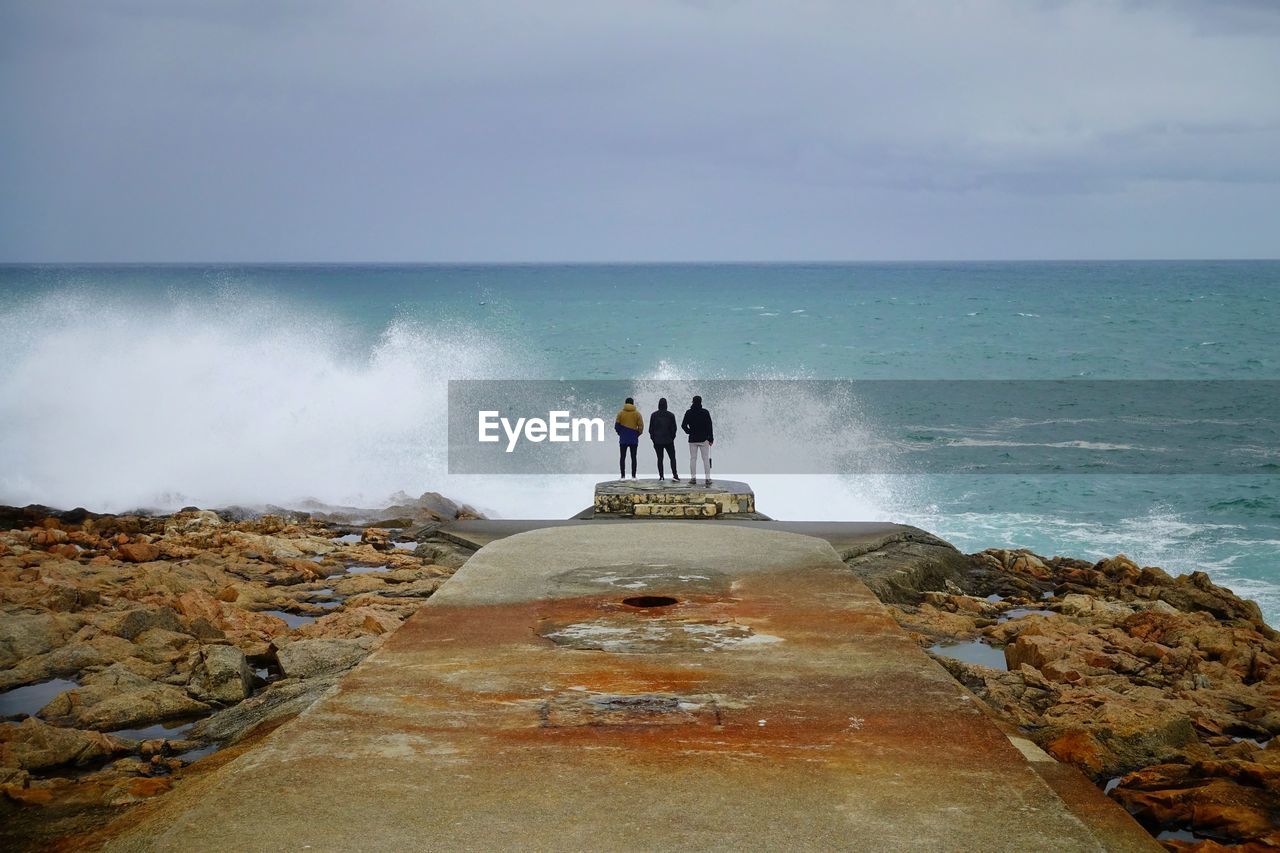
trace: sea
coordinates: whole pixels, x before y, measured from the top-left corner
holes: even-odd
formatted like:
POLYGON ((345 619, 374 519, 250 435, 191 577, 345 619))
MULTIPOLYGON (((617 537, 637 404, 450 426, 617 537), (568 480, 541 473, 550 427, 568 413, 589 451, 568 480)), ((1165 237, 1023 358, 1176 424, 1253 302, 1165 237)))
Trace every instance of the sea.
MULTIPOLYGON (((633 381, 650 393, 711 379, 994 380, 1280 380, 1280 261, 944 263, 487 265, 0 265, 0 502, 112 511, 200 506, 385 505, 396 495, 437 491, 499 517, 567 517, 589 505, 593 477, 449 474, 446 449, 447 383, 452 379, 603 379, 633 381)), ((970 551, 1003 546, 1092 559, 1118 554, 1177 573, 1198 570, 1260 604, 1272 624, 1280 624, 1280 480, 1274 458, 1255 473, 1156 472, 1116 474, 1067 464, 1050 473, 770 474, 752 478, 760 510, 779 519, 891 520, 919 525, 970 551)), ((846 423, 773 417, 755 427, 765 444, 849 448, 875 424, 874 412, 849 411, 846 423)), ((1052 414, 1031 407, 984 430, 982 441, 1032 447, 1052 414)), ((1210 448, 1252 415, 1242 409, 1186 421, 1210 448)), ((937 423, 940 446, 971 440, 937 423)), ((717 418, 750 417, 719 400, 717 418)), ((616 459, 605 453, 599 478, 611 476, 616 459)))

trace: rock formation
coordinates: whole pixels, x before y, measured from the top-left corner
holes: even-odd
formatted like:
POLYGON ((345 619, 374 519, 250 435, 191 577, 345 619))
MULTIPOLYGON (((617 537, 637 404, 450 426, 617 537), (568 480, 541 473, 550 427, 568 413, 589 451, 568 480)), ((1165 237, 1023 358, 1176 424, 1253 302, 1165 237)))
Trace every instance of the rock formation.
POLYGON ((1280 638, 1263 620, 1256 604, 1212 583, 1203 572, 1173 578, 1159 568, 1138 566, 1123 555, 1094 564, 1066 558, 1047 559, 1025 551, 991 550, 970 556, 965 576, 937 590, 917 590, 914 602, 901 601, 893 610, 900 624, 938 652, 937 659, 1005 721, 1016 727, 1056 758, 1080 768, 1155 833, 1183 831, 1196 839, 1167 839, 1170 849, 1214 850, 1217 844, 1251 844, 1255 850, 1280 846, 1280 749, 1268 748, 1280 730, 1280 638), (945 643, 978 641, 1003 650, 1005 670, 949 658, 945 643))
POLYGON ((121 515, 0 507, 0 770, 0 848, 21 848, 82 831, 126 805, 168 790, 176 774, 201 757, 302 711, 397 627, 471 553, 462 543, 437 537, 440 518, 475 517, 475 512, 431 493, 416 501, 405 498, 383 512, 330 508, 322 521, 298 512, 264 515, 191 509, 165 516, 121 515))

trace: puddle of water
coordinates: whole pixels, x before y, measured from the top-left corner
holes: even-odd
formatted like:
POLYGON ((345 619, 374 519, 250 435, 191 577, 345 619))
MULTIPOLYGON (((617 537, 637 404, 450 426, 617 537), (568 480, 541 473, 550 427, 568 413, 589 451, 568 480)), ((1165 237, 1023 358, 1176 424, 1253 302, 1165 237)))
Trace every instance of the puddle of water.
POLYGON ((337 537, 334 537, 330 540, 336 543, 348 543, 348 544, 360 542, 362 537, 361 534, 352 533, 337 537))
POLYGON ((1105 785, 1103 791, 1104 794, 1110 794, 1119 784, 1122 778, 1123 777, 1117 776, 1109 779, 1105 785))
POLYGON ((950 643, 936 644, 930 647, 929 651, 935 654, 968 663, 999 670, 1007 670, 1004 654, 1002 649, 980 641, 972 641, 961 643, 950 643))
POLYGON ((990 603, 1000 603, 1004 601, 1004 597, 998 594, 993 594, 986 597, 986 601, 990 603))
POLYGON ((387 571, 389 567, 387 565, 375 566, 359 566, 353 565, 347 567, 346 572, 353 575, 387 571))
POLYGON ((1247 742, 1260 749, 1266 749, 1270 739, 1261 739, 1239 736, 1232 736, 1232 740, 1237 743, 1247 742))
POLYGON ((1000 616, 998 620, 1001 623, 1033 615, 1050 616, 1056 615, 1054 611, 1042 609, 1024 608, 1013 608, 1000 616))
POLYGON ((315 621, 317 617, 308 615, 295 614, 279 610, 269 610, 261 612, 283 619, 290 628, 296 628, 310 623, 315 621))
POLYGON ((1169 840, 1194 841, 1204 840, 1188 829, 1178 829, 1176 830, 1166 830, 1162 831, 1156 836, 1156 840, 1161 841, 1169 840))
POLYGON ((76 682, 66 679, 54 679, 16 688, 0 693, 0 717, 24 716, 33 716, 52 699, 61 693, 79 686, 76 682))
POLYGON ((140 741, 157 739, 176 740, 181 740, 183 735, 194 725, 194 719, 183 722, 176 722, 160 723, 140 728, 123 729, 110 732, 108 733, 121 738, 140 741))
POLYGON ((330 588, 321 588, 312 591, 308 594, 307 603, 329 610, 334 609, 342 605, 346 598, 346 596, 335 595, 334 589, 330 588))
POLYGON ((396 542, 392 543, 395 548, 400 550, 413 551, 421 544, 415 541, 410 542, 396 542))
POLYGON ((1041 599, 1044 600, 1050 599, 1054 597, 1055 593, 1053 590, 1046 590, 1041 595, 1041 599))

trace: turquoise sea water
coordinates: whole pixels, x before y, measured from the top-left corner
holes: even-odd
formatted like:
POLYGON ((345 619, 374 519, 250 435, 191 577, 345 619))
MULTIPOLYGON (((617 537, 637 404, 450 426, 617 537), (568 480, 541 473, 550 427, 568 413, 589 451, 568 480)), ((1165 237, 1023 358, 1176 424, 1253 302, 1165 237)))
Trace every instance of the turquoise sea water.
MULTIPOLYGON (((442 466, 444 382, 452 378, 637 379, 656 389, 665 381, 718 378, 969 379, 1280 379, 1280 262, 823 264, 819 265, 0 267, 0 355, 8 367, 0 381, 0 501, 114 508, 147 505, 287 502, 298 498, 374 503, 396 491, 444 490, 501 515, 564 516, 587 504, 584 483, 522 478, 450 478, 442 466)), ((1034 476, 908 475, 861 478, 771 478, 756 484, 761 508, 777 517, 888 518, 918 523, 969 549, 1015 545, 1091 558, 1124 551, 1140 561, 1178 571, 1200 568, 1262 603, 1273 622, 1280 613, 1280 477, 1062 474, 1034 476)), ((817 435, 779 423, 775 441, 848 442, 853 431, 817 435)), ((1010 442, 1044 416, 1030 411, 1004 425, 1010 442)), ((1217 441, 1239 412, 1203 425, 1205 443, 1217 441)))

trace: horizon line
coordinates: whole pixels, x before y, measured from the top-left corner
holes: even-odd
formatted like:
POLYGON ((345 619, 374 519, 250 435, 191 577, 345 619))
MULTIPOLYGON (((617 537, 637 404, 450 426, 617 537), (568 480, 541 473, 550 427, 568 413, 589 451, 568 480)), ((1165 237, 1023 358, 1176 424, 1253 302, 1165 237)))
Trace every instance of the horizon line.
POLYGON ((1278 262, 1278 257, 1114 257, 1092 258, 920 258, 781 260, 522 260, 182 260, 0 260, 0 267, 79 266, 327 266, 439 267, 484 266, 733 266, 826 266, 888 264, 971 264, 1032 263, 1055 264, 1084 263, 1233 263, 1278 262))

